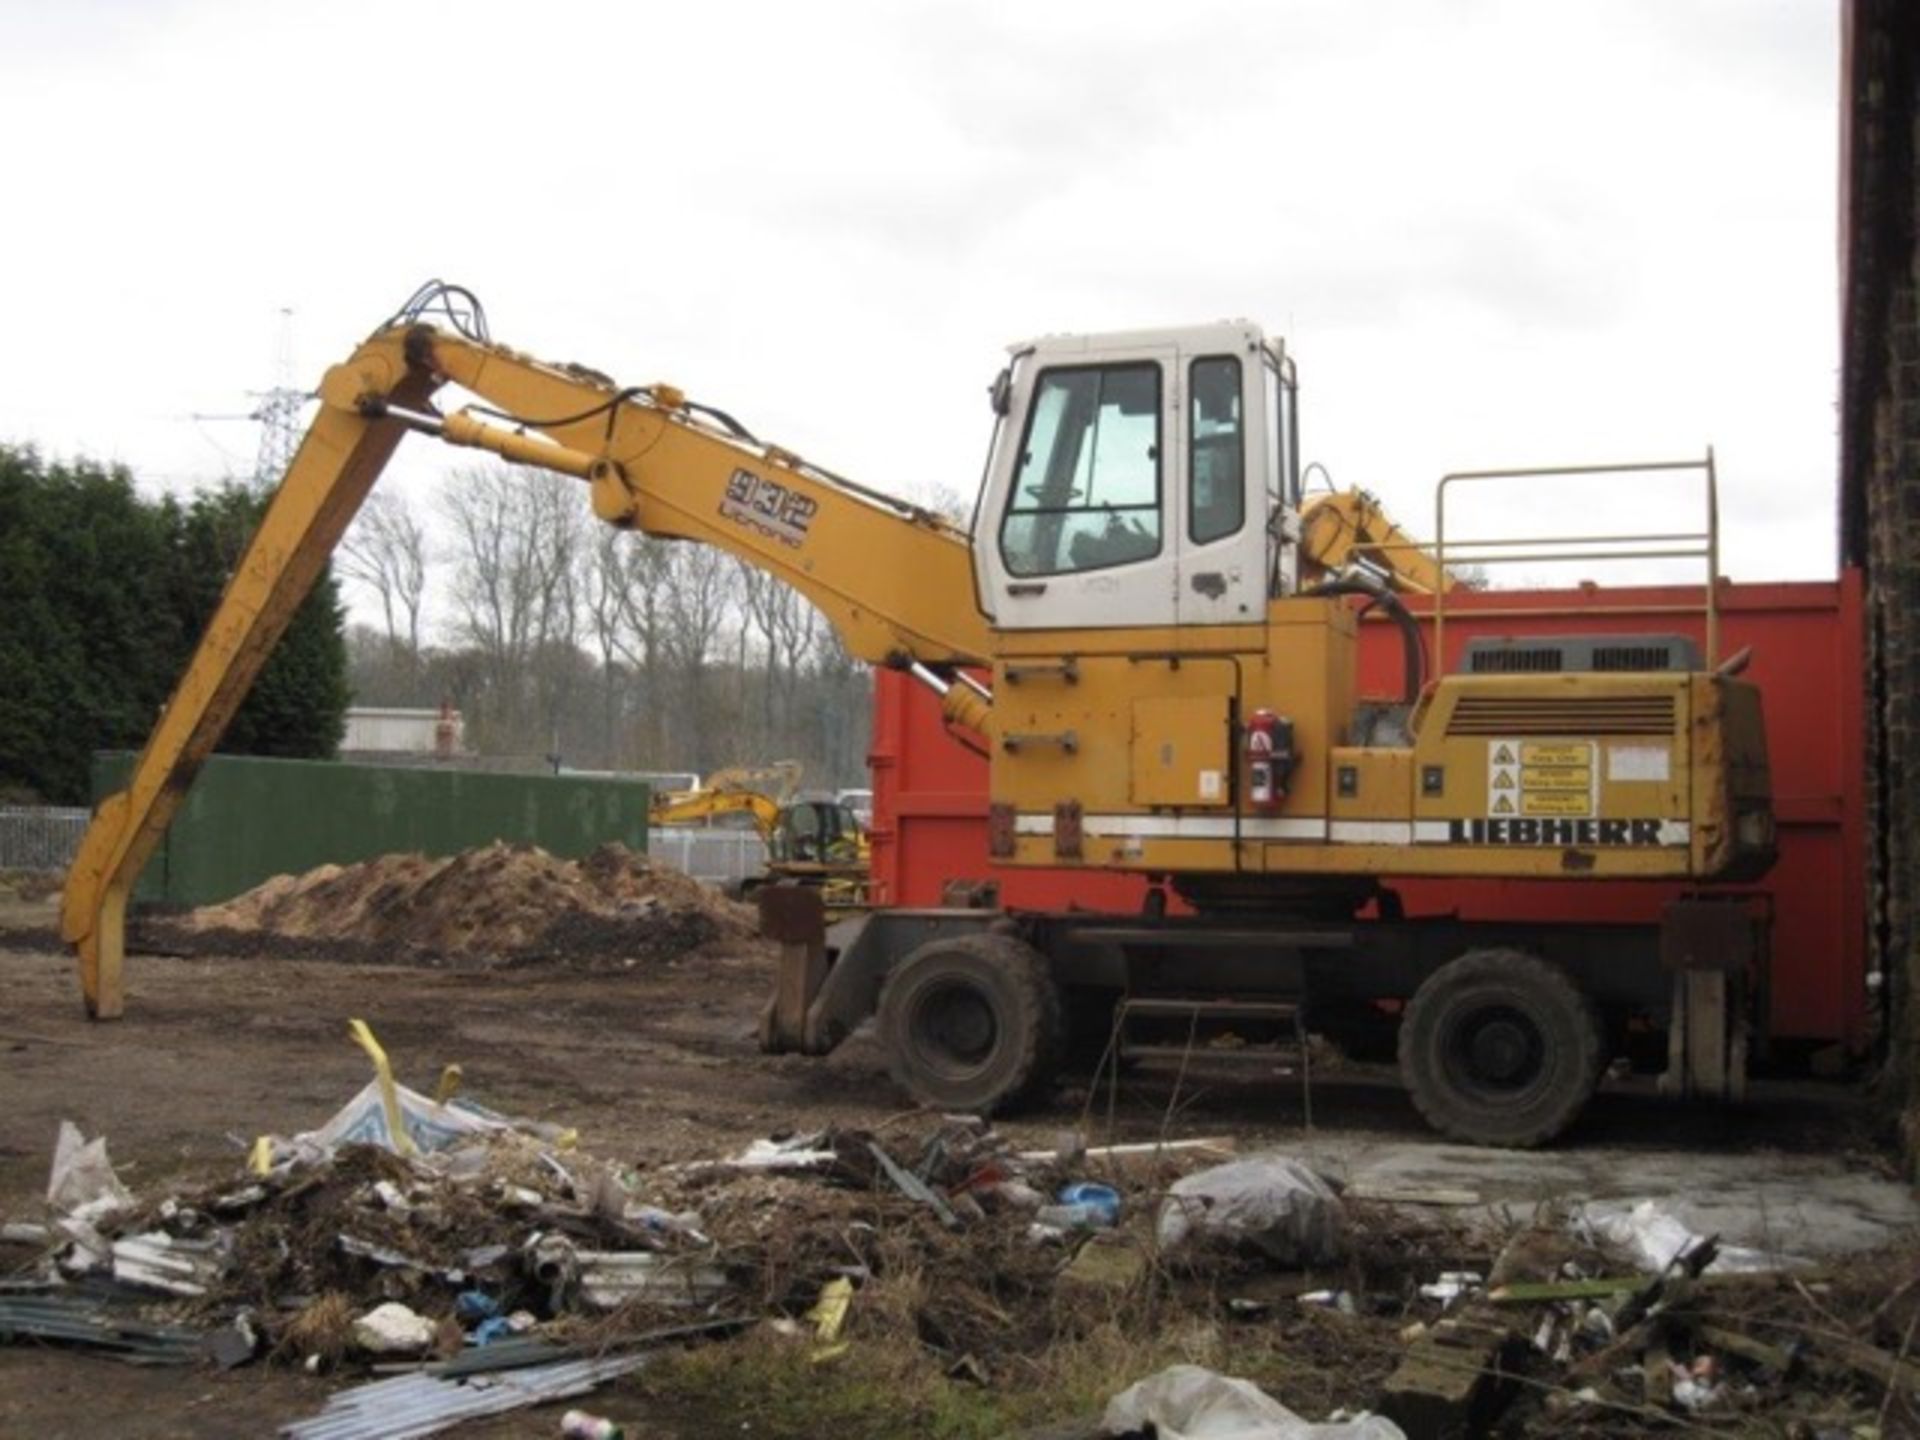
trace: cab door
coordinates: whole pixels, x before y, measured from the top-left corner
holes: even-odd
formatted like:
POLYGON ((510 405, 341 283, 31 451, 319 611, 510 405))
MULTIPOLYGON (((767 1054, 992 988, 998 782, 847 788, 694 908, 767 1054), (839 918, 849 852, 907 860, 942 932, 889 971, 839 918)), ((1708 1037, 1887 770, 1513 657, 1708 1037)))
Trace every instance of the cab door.
POLYGON ((1175 624, 1178 618, 1179 538, 1172 500, 1180 484, 1174 438, 1177 434, 1178 351, 1168 346, 1130 346, 1123 355, 1092 350, 1040 359, 1015 382, 1010 420, 1019 427, 998 452, 975 543, 983 602, 1001 629, 1064 629, 1175 624))
POLYGON ((1267 479, 1262 458, 1274 449, 1262 395, 1265 373, 1257 345, 1204 345, 1181 348, 1179 442, 1182 448, 1181 483, 1176 497, 1179 537, 1177 618, 1182 625, 1252 624, 1264 622, 1268 586, 1267 479))

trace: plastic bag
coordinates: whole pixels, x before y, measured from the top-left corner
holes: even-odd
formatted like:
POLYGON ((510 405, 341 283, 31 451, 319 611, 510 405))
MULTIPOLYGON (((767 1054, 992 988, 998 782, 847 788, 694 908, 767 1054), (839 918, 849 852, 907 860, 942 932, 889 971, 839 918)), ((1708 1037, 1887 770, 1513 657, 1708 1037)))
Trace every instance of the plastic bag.
POLYGON ((1196 1240, 1253 1248, 1286 1266, 1322 1263, 1337 1259, 1344 1249, 1344 1211, 1338 1196, 1321 1177, 1298 1161, 1284 1155, 1257 1155, 1223 1164, 1183 1178, 1171 1187, 1158 1217, 1158 1243, 1167 1250, 1196 1240))
POLYGON ((1110 1399, 1103 1416, 1103 1428, 1111 1436, 1143 1431, 1151 1424, 1159 1440, 1405 1440, 1404 1432, 1390 1421, 1374 1416, 1324 1423, 1308 1422, 1247 1380, 1221 1375, 1196 1365, 1174 1365, 1132 1386, 1110 1399))

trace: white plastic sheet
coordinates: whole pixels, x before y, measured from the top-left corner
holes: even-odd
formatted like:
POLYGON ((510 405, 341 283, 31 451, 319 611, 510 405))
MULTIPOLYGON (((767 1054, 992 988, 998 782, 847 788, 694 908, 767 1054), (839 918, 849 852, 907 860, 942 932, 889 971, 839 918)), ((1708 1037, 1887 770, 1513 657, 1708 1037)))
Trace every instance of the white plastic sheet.
POLYGON ((1110 1436, 1145 1431, 1150 1424, 1159 1440, 1405 1440, 1404 1432, 1392 1422, 1377 1416, 1319 1423, 1307 1421, 1247 1380, 1221 1375, 1196 1365, 1174 1365, 1132 1386, 1110 1399, 1103 1416, 1103 1428, 1110 1436))
POLYGON ((61 1268, 75 1275, 106 1269, 111 1263, 111 1248, 98 1227, 133 1207, 136 1199, 116 1177, 102 1136, 88 1142, 74 1123, 63 1120, 58 1131, 47 1192, 53 1232, 71 1243, 60 1262, 61 1268))
POLYGON ((76 1125, 64 1119, 59 1126, 47 1193, 48 1206, 60 1215, 96 1220, 134 1205, 134 1197, 118 1179, 107 1153, 104 1135, 87 1142, 76 1125))
MULTIPOLYGON (((1672 1261, 1696 1247, 1705 1238, 1684 1223, 1660 1201, 1648 1199, 1637 1202, 1591 1202, 1582 1208, 1580 1219, 1596 1237, 1627 1250, 1648 1273, 1661 1273, 1672 1261)), ((1706 1273, 1761 1273, 1809 1265, 1804 1257, 1722 1244, 1714 1261, 1706 1267, 1706 1273)))
POLYGON ((824 1147, 824 1134, 793 1136, 785 1140, 755 1139, 743 1150, 722 1162, 727 1168, 776 1171, 816 1169, 835 1161, 836 1155, 832 1149, 824 1147))
POLYGON ((1255 1248, 1283 1265, 1305 1265, 1335 1260, 1344 1248, 1344 1211, 1338 1196, 1320 1176, 1295 1159, 1275 1153, 1243 1158, 1186 1176, 1171 1187, 1158 1217, 1158 1241, 1164 1249, 1201 1241, 1255 1248))
MULTIPOLYGON (((272 1137, 273 1163, 322 1161, 347 1144, 367 1144, 397 1152, 378 1079, 370 1082, 318 1129, 286 1139, 272 1137)), ((403 1128, 419 1154, 430 1155, 462 1142, 511 1129, 531 1129, 487 1109, 456 1099, 442 1104, 401 1084, 395 1087, 403 1128)))

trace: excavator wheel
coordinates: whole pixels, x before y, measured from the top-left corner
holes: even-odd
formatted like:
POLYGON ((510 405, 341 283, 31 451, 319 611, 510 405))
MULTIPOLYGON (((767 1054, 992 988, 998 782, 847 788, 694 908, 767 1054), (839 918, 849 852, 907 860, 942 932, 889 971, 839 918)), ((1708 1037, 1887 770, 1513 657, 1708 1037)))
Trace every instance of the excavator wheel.
POLYGON ((1559 1135, 1577 1117, 1595 1090, 1606 1056, 1599 1017, 1591 1000, 1561 968, 1518 950, 1470 951, 1430 974, 1407 1005, 1398 1040, 1399 1068, 1416 1106, 1434 1128, 1455 1139, 1482 1145, 1522 1148, 1540 1145, 1559 1135))
POLYGON ((893 1079, 919 1103, 938 1110, 987 1114, 1030 1098, 1049 1084, 1066 1048, 1063 1004, 1044 955, 1013 935, 986 933, 927 942, 907 955, 889 972, 879 1001, 878 1026, 893 1079))

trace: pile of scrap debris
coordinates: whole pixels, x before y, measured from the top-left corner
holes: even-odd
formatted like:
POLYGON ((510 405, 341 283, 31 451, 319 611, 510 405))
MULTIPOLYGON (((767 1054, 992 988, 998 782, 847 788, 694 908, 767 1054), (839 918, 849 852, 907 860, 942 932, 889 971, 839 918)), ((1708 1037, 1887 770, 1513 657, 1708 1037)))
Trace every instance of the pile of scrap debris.
POLYGON ((231 901, 148 923, 142 937, 159 948, 193 953, 330 955, 338 958, 483 964, 566 961, 629 963, 675 957, 717 942, 740 940, 754 933, 755 914, 671 867, 657 864, 619 844, 605 844, 580 861, 558 859, 538 847, 497 843, 447 858, 394 854, 347 866, 325 865, 296 876, 277 876, 231 901))
MULTIPOLYGON (((1447 1196, 1360 1198, 1283 1153, 1240 1155, 1223 1139, 1086 1148, 1075 1134, 1031 1150, 969 1116, 766 1139, 728 1156, 639 1171, 581 1152, 569 1134, 396 1084, 373 1038, 359 1027, 377 1077, 319 1130, 258 1140, 232 1175, 160 1195, 135 1196, 116 1177, 102 1141, 62 1128, 43 1217, 4 1226, 0 1342, 77 1345, 142 1363, 281 1364, 355 1381, 283 1434, 334 1437, 435 1433, 464 1419, 578 1395, 638 1370, 639 1403, 673 1403, 675 1357, 716 1367, 778 1351, 795 1356, 815 1394, 847 1376, 893 1384, 907 1365, 1055 1434, 1366 1440, 1481 1433, 1631 1435, 1655 1428, 1828 1437, 1913 1433, 1920 1367, 1907 1357, 1920 1319, 1920 1270, 1911 1258, 1822 1269, 1693 1235, 1655 1204, 1541 1213, 1522 1226, 1462 1223, 1447 1196), (1116 1336, 1096 1397, 1056 1380, 1048 1356, 1116 1336)), ((699 1398, 709 1428, 796 1435, 749 1408, 748 1369, 699 1398)), ((879 1426, 846 1434, 926 1433, 906 1387, 879 1426)))

